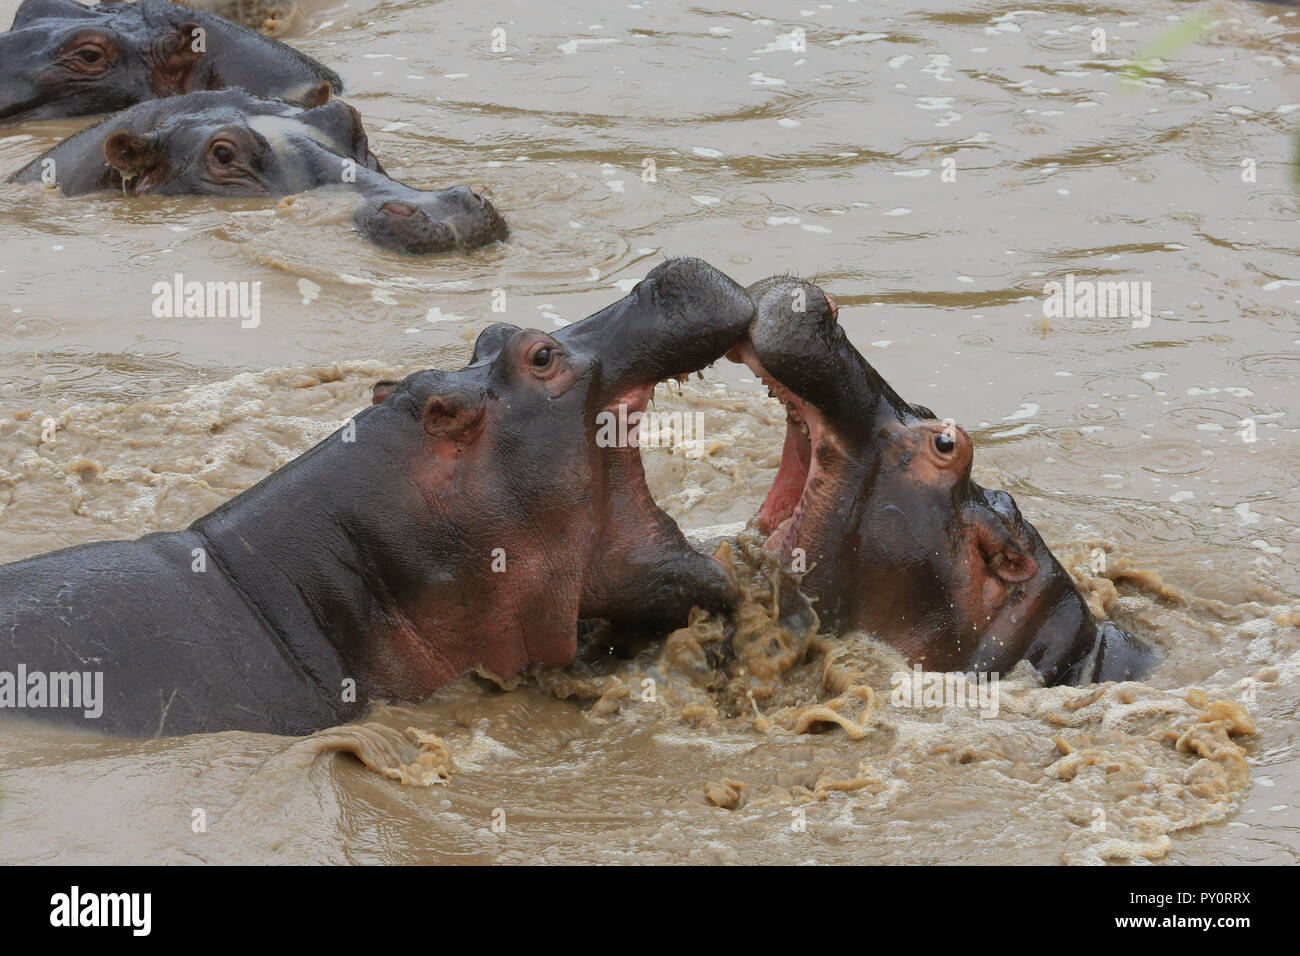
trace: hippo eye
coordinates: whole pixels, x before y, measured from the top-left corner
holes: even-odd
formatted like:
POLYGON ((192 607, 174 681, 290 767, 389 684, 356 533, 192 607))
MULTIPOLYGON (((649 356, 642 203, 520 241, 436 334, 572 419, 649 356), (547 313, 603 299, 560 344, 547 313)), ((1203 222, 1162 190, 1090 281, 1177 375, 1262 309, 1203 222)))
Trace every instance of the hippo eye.
POLYGON ((549 379, 560 370, 561 366, 557 359, 564 354, 562 349, 558 347, 554 342, 544 341, 533 341, 523 356, 523 364, 541 379, 549 379))
POLYGON ((73 69, 87 68, 97 72, 98 68, 106 66, 108 62, 109 53, 100 43, 94 40, 87 40, 60 55, 65 56, 73 69))
POLYGON ((956 446, 955 440, 944 431, 935 435, 934 442, 934 446, 939 453, 946 455, 952 453, 956 446))
POLYGON ((212 151, 212 155, 217 162, 223 165, 228 165, 234 161, 235 157, 234 151, 230 146, 223 144, 218 144, 212 151))

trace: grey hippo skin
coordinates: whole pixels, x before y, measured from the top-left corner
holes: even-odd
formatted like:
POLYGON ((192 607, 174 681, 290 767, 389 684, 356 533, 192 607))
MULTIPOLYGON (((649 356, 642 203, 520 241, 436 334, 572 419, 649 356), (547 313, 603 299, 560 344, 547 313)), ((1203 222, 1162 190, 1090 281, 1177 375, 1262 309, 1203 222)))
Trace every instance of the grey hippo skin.
POLYGON ((127 194, 198 195, 240 197, 281 196, 329 186, 355 190, 361 197, 352 221, 361 234, 386 249, 415 254, 471 249, 506 237, 507 227, 489 201, 463 186, 434 191, 417 190, 389 178, 369 149, 359 113, 341 100, 330 100, 327 86, 318 89, 320 104, 310 108, 259 98, 240 90, 203 91, 140 104, 107 118, 60 143, 9 177, 11 182, 56 182, 65 195, 76 196, 104 190, 127 194))
POLYGON ((324 82, 335 95, 343 92, 343 83, 336 73, 295 49, 217 17, 160 0, 82 5, 71 0, 23 0, 9 31, 0 35, 0 126, 30 120, 102 114, 119 111, 144 101, 208 89, 239 87, 261 96, 303 101, 324 82))
POLYGON ((297 735, 358 717, 373 698, 418 701, 475 665, 508 677, 531 663, 568 664, 575 655, 580 618, 645 619, 667 628, 685 624, 693 606, 722 612, 737 600, 736 584, 720 563, 695 551, 649 496, 636 448, 599 448, 596 438, 605 410, 644 409, 656 383, 715 362, 745 333, 754 309, 744 290, 702 261, 672 260, 656 268, 621 301, 555 334, 494 325, 483 332, 469 366, 454 372, 425 370, 376 389, 379 402, 362 411, 345 428, 182 531, 71 548, 0 567, 0 671, 102 671, 105 703, 99 720, 72 708, 22 711, 29 716, 124 736, 169 735, 235 729, 297 735), (356 702, 343 700, 343 681, 356 680, 356 702))
POLYGON ((801 588, 812 598, 822 623, 832 630, 863 629, 898 648, 911 662, 932 671, 1008 672, 1022 658, 1034 666, 1048 684, 1140 679, 1154 666, 1154 651, 1107 620, 1099 627, 1074 582, 1006 492, 983 488, 970 478, 974 447, 965 431, 923 407, 906 403, 847 340, 832 300, 816 286, 789 278, 773 278, 751 286, 757 317, 748 337, 728 355, 747 364, 787 405, 789 416, 781 466, 756 520, 766 543, 789 566, 799 548, 807 570, 801 588))

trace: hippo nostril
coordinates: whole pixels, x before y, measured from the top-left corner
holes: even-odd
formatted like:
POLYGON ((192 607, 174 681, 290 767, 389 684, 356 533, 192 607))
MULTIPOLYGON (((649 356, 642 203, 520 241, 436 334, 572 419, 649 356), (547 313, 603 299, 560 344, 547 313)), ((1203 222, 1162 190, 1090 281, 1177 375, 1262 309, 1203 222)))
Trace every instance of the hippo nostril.
POLYGON ((479 205, 483 203, 482 197, 466 186, 458 186, 450 188, 447 192, 447 197, 468 206, 479 205))
POLYGON ((383 210, 393 214, 405 217, 409 217, 415 215, 416 209, 412 205, 402 202, 388 202, 383 205, 383 210))

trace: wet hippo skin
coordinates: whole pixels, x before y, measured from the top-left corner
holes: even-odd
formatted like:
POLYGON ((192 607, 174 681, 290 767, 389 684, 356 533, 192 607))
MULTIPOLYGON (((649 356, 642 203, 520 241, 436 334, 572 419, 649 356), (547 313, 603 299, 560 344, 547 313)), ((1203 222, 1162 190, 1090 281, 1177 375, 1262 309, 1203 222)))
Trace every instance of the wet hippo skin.
POLYGON ((721 612, 735 602, 736 583, 720 563, 693 550, 671 520, 649 499, 636 450, 597 447, 597 419, 610 408, 644 408, 657 381, 701 368, 722 356, 753 319, 753 303, 736 284, 698 260, 672 260, 656 268, 621 301, 553 335, 496 325, 482 333, 470 365, 456 372, 422 371, 376 389, 378 400, 343 429, 184 530, 75 547, 0 567, 0 592, 11 596, 0 608, 0 671, 102 672, 105 700, 99 720, 72 709, 30 710, 29 716, 124 736, 168 735, 232 729, 300 734, 354 718, 375 698, 419 701, 469 668, 482 665, 505 677, 532 663, 568 664, 576 651, 578 620, 619 615, 672 627, 684 624, 693 606, 721 612), (348 679, 356 681, 355 701, 343 696, 348 679))
POLYGON ((1074 582, 1006 492, 984 488, 970 478, 974 450, 968 434, 951 420, 938 420, 931 410, 905 402, 850 343, 838 323, 835 303, 816 286, 789 278, 772 278, 751 286, 757 315, 748 337, 728 357, 745 362, 788 406, 787 434, 777 477, 756 518, 769 548, 789 567, 796 555, 807 569, 801 587, 812 598, 823 626, 833 630, 863 629, 898 648, 912 662, 928 669, 1008 673, 1022 658, 1032 664, 1049 684, 1135 679, 1145 676, 1156 659, 1153 651, 1109 621, 1098 625, 1074 582))
POLYGON ((206 91, 142 103, 93 125, 47 151, 11 176, 10 182, 54 182, 70 197, 104 190, 130 195, 280 196, 330 186, 352 190, 361 195, 352 221, 359 233, 382 247, 415 255, 471 249, 506 237, 506 224, 489 201, 463 186, 433 191, 418 190, 389 178, 370 150, 359 113, 341 100, 330 100, 329 87, 322 83, 308 99, 309 108, 253 96, 241 90, 206 91))
POLYGON ((239 87, 258 95, 300 101, 324 82, 337 95, 344 85, 336 73, 294 49, 218 17, 159 0, 83 5, 70 0, 24 0, 17 10, 10 30, 0 35, 0 125, 35 120, 116 112, 147 100, 204 90, 239 87))

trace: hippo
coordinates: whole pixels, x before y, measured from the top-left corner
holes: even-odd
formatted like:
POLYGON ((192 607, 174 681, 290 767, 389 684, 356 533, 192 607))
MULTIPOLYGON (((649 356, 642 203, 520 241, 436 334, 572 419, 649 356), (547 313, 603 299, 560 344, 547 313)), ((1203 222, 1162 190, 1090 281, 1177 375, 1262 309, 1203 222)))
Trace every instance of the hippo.
POLYGON ((8 32, 0 34, 0 126, 30 120, 113 113, 145 101, 203 90, 240 87, 258 95, 279 98, 311 106, 323 83, 334 95, 344 92, 339 75, 293 48, 217 17, 160 0, 106 3, 88 7, 71 0, 23 0, 8 32))
POLYGON ((695 371, 720 358, 753 320, 753 305, 740 286, 698 260, 671 260, 655 268, 624 299, 552 335, 502 324, 482 332, 467 366, 458 371, 423 370, 375 390, 377 400, 329 438, 183 530, 73 547, 0 567, 0 713, 14 704, 15 682, 93 679, 103 691, 93 706, 37 707, 22 714, 126 737, 234 730, 300 735, 355 718, 375 699, 420 701, 468 669, 483 668, 506 678, 533 664, 566 665, 576 654, 580 620, 602 618, 650 621, 667 630, 685 624, 696 609, 723 614, 738 598, 737 582, 720 561, 697 552, 649 496, 636 448, 602 448, 596 440, 603 415, 643 411, 658 381, 695 371))
POLYGON ((464 186, 425 192, 390 179, 372 153, 358 112, 343 101, 330 99, 327 85, 318 89, 320 104, 308 109, 279 100, 263 99, 237 89, 198 92, 141 103, 75 134, 13 174, 8 181, 57 183, 63 193, 72 196, 108 190, 125 194, 202 195, 239 197, 282 196, 324 186, 344 186, 362 194, 352 222, 361 234, 386 249, 415 254, 471 249, 506 237, 507 227, 490 202, 464 186))
POLYGON ((786 404, 788 419, 782 455, 775 480, 755 519, 765 545, 787 568, 805 572, 800 587, 813 600, 822 626, 835 631, 863 629, 899 650, 914 665, 933 671, 1006 673, 1024 659, 1051 685, 1141 679, 1155 663, 1154 651, 1109 621, 1098 625, 1073 580, 1005 491, 986 489, 971 479, 973 448, 970 436, 950 419, 940 420, 929 409, 905 402, 851 344, 837 320, 837 304, 817 286, 787 277, 766 279, 748 288, 756 303, 755 325, 727 357, 745 364, 786 404))

